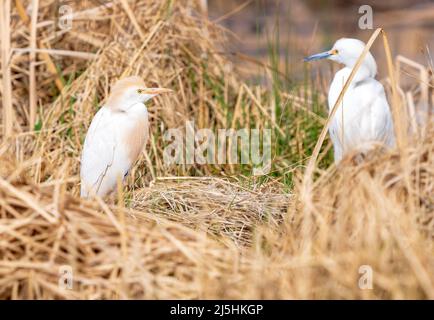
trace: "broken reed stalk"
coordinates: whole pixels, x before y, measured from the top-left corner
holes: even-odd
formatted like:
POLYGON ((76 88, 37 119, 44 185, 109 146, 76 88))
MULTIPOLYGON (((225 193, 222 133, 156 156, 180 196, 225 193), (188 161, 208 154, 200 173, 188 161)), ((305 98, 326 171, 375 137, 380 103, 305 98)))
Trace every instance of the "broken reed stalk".
POLYGON ((3 90, 2 93, 3 122, 3 128, 4 138, 8 137, 12 134, 13 128, 13 116, 11 74, 11 70, 9 62, 11 34, 10 25, 10 19, 11 5, 10 0, 5 0, 0 5, 0 15, 1 37, 1 59, 2 81, 3 90))
POLYGON ((31 51, 29 57, 30 62, 29 67, 29 127, 29 131, 33 130, 36 122, 37 97, 36 88, 36 81, 35 68, 36 60, 35 62, 36 55, 35 51, 36 47, 37 33, 37 21, 39 5, 39 0, 33 0, 32 3, 31 24, 30 41, 30 47, 31 51))
POLYGON ((145 39, 145 35, 142 30, 139 24, 136 19, 134 14, 131 9, 127 1, 128 0, 122 0, 120 1, 124 9, 133 25, 140 37, 143 41, 145 39))
POLYGON ((15 3, 18 14, 26 25, 27 24, 29 23, 29 17, 27 15, 26 10, 23 5, 21 1, 22 0, 15 0, 15 3))
MULTIPOLYGON (((408 147, 407 114, 407 110, 403 110, 403 105, 399 97, 399 85, 396 77, 389 43, 385 31, 382 29, 383 40, 392 92, 392 105, 391 105, 396 141, 400 157, 400 164, 403 174, 403 179, 409 191, 411 188, 413 179, 411 170, 408 171, 410 159, 410 151, 408 147)), ((407 253, 407 258, 410 264, 414 270, 424 290, 429 298, 433 300, 434 294, 434 289, 429 280, 429 277, 421 265, 419 260, 411 253, 407 253)), ((419 205, 419 195, 414 193, 409 194, 408 207, 409 212, 416 212, 419 205)), ((401 239, 396 239, 403 253, 407 252, 406 247, 402 245, 401 239)))
POLYGON ((204 15, 208 15, 208 0, 201 0, 199 2, 200 4, 200 8, 202 12, 204 15))
POLYGON ((420 104, 428 106, 429 104, 429 93, 430 81, 429 72, 427 68, 421 64, 407 58, 399 54, 395 57, 395 77, 398 88, 400 87, 400 75, 399 71, 401 70, 401 65, 403 64, 415 69, 419 72, 419 76, 417 79, 420 84, 420 104))
POLYGON ((383 43, 385 51, 392 92, 392 101, 391 105, 394 127, 395 134, 397 145, 401 155, 405 155, 405 149, 407 145, 407 135, 404 115, 399 98, 398 87, 395 75, 392 56, 388 40, 385 32, 382 28, 381 31, 383 38, 383 43))
POLYGON ((97 55, 92 53, 77 51, 68 50, 50 49, 40 48, 42 49, 34 48, 14 48, 12 52, 28 53, 32 54, 36 53, 45 54, 49 54, 53 55, 64 56, 81 59, 90 60, 94 59, 97 55))

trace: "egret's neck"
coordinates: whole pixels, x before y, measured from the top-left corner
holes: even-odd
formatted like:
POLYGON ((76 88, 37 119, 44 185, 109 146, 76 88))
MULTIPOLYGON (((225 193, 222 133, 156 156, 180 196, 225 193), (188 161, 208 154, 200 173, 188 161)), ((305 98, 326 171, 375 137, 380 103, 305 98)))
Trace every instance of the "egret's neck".
POLYGON ((127 99, 123 98, 125 97, 112 95, 109 98, 105 104, 105 106, 114 111, 128 112, 128 113, 145 108, 144 104, 143 102, 132 99, 127 99))
POLYGON ((133 104, 127 111, 127 114, 135 116, 140 116, 147 115, 147 109, 144 103, 141 102, 133 104))
MULTIPOLYGON (((375 60, 372 55, 368 52, 358 70, 354 78, 354 82, 356 83, 360 81, 362 81, 368 78, 375 78, 377 71, 377 66, 375 60)), ((348 61, 344 61, 344 63, 345 67, 351 70, 356 66, 357 60, 353 59, 349 59, 348 61)))
POLYGON ((362 64, 357 71, 353 79, 352 83, 356 83, 361 82, 369 78, 373 78, 375 77, 375 73, 372 72, 369 67, 364 64, 362 64))
MULTIPOLYGON (((375 76, 376 75, 371 73, 373 72, 366 67, 367 66, 361 65, 354 76, 353 80, 351 82, 350 86, 355 86, 359 83, 371 78, 374 78, 375 76)), ((334 79, 340 82, 342 86, 345 84, 349 77, 352 71, 353 67, 351 67, 345 66, 344 68, 337 72, 334 79)))

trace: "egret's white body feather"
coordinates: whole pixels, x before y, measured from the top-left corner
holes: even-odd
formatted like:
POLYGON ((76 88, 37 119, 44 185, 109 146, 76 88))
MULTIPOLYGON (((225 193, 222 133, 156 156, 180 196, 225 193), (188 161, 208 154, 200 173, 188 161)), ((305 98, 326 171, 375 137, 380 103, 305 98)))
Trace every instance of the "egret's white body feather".
POLYGON ((107 99, 104 106, 97 112, 92 121, 86 136, 82 153, 80 174, 81 180, 81 197, 87 197, 96 195, 103 197, 114 190, 118 182, 123 180, 139 156, 148 138, 148 112, 144 103, 159 94, 170 92, 172 90, 161 88, 146 88, 142 79, 136 76, 118 80, 112 88, 111 93, 107 99))
POLYGON ((147 139, 148 133, 148 116, 146 107, 141 103, 137 103, 126 112, 113 110, 103 106, 97 113, 92 121, 85 139, 81 162, 81 197, 87 197, 93 193, 100 196, 104 196, 115 189, 118 179, 123 180, 134 163, 136 159, 131 157, 131 148, 142 148, 147 139), (144 132, 135 130, 139 122, 143 123, 144 132), (130 144, 134 141, 138 141, 141 146, 134 146, 130 144), (136 135, 142 135, 138 140, 136 135))
MULTIPOLYGON (((353 150, 366 151, 370 149, 375 145, 382 145, 388 147, 392 147, 395 142, 393 132, 393 124, 392 117, 383 86, 375 78, 367 77, 358 81, 357 75, 345 93, 341 104, 340 104, 330 125, 329 131, 334 147, 335 162, 339 162, 342 158, 344 154, 353 150)), ((345 67, 336 73, 330 88, 328 97, 329 111, 330 113, 342 89, 351 72, 350 68, 345 67)))

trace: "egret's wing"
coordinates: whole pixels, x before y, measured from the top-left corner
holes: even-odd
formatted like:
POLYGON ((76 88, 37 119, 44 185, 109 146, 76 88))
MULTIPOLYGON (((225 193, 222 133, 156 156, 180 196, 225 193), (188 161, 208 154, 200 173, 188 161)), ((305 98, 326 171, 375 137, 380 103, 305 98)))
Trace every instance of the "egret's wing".
POLYGON ((329 128, 329 133, 333 144, 334 156, 335 163, 338 163, 342 158, 343 152, 343 148, 341 140, 341 137, 339 137, 339 130, 338 130, 336 121, 335 121, 333 122, 332 122, 329 128))
POLYGON ((374 100, 371 107, 371 128, 372 140, 381 142, 385 144, 386 146, 393 147, 395 142, 394 133, 393 122, 391 113, 390 108, 385 95, 383 87, 381 85, 381 90, 374 100))
POLYGON ((110 167, 113 163, 116 149, 116 141, 115 130, 113 130, 113 116, 110 110, 105 108, 101 108, 94 117, 92 121, 86 136, 83 149, 81 161, 81 195, 86 197, 91 189, 97 193, 104 181, 105 176, 110 167))

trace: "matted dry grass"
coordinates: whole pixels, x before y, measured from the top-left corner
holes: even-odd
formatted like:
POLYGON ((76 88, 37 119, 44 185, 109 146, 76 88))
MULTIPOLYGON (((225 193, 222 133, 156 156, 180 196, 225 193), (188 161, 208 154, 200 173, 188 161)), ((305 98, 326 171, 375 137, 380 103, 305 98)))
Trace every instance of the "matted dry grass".
POLYGON ((99 202, 82 201, 67 194, 64 180, 34 185, 19 178, 10 171, 3 171, 0 186, 1 245, 0 250, 0 297, 8 298, 285 298, 433 298, 434 257, 433 252, 434 226, 434 153, 431 134, 427 140, 410 150, 409 162, 403 171, 398 154, 384 156, 356 167, 347 164, 336 172, 332 168, 318 180, 314 190, 313 203, 305 205, 299 196, 289 196, 279 184, 242 186, 230 181, 216 178, 165 180, 156 182, 139 193, 128 209, 99 202), (372 266, 374 274, 374 290, 358 289, 358 268, 363 265, 372 266), (74 290, 65 290, 58 287, 59 269, 63 265, 73 266, 74 290))
POLYGON ((140 211, 149 211, 154 215, 166 217, 174 221, 180 222, 194 229, 205 231, 211 235, 215 235, 217 240, 228 238, 239 246, 251 244, 257 224, 265 224, 271 228, 277 228, 283 219, 283 215, 293 198, 291 194, 283 192, 282 185, 273 182, 266 185, 245 185, 236 181, 228 181, 220 178, 206 177, 202 178, 186 177, 160 178, 148 188, 142 189, 135 194, 133 199, 130 203, 131 207, 140 211))
MULTIPOLYGON (((41 128, 28 132, 30 118, 26 107, 32 104, 28 89, 29 61, 21 55, 13 56, 11 64, 11 100, 2 99, 2 111, 10 101, 14 108, 13 132, 2 136, 0 154, 0 299, 42 298, 91 299, 118 298, 142 299, 159 298, 259 298, 291 299, 296 298, 434 298, 434 131, 430 127, 424 137, 410 144, 403 156, 395 152, 380 156, 356 166, 349 161, 338 168, 316 169, 317 177, 306 197, 301 171, 295 170, 295 188, 291 190, 277 179, 209 177, 212 173, 231 173, 232 167, 165 167, 161 161, 161 129, 182 126, 185 120, 195 119, 199 127, 219 127, 250 126, 246 111, 256 119, 254 124, 282 131, 268 108, 266 89, 249 87, 234 76, 230 63, 219 53, 220 30, 195 11, 195 1, 119 1, 115 5, 82 7, 79 3, 75 9, 82 15, 92 8, 91 17, 84 15, 72 32, 56 35, 40 31, 37 43, 64 49, 71 52, 55 61, 68 77, 80 69, 80 74, 69 84, 61 83, 47 60, 57 55, 36 56, 45 63, 34 66, 41 128), (78 167, 83 135, 94 113, 116 78, 138 73, 149 83, 173 88, 177 93, 172 99, 162 98, 150 106, 152 121, 151 139, 132 175, 127 192, 120 194, 118 204, 107 204, 101 200, 87 201, 78 199, 78 167), (374 290, 361 290, 358 285, 361 265, 370 265, 373 271, 374 290), (73 290, 61 289, 59 269, 65 265, 73 268, 73 290), (62 89, 61 94, 51 103, 50 87, 62 89), (96 50, 86 63, 76 52, 89 52, 96 50), (192 174, 203 177, 180 177, 192 174), (228 117, 229 108, 234 117, 228 117)), ((27 19, 14 8, 12 19, 12 45, 24 48, 29 41, 27 19)), ((50 24, 54 1, 41 1, 38 21, 50 24)), ((289 96, 293 103, 303 107, 309 103, 305 98, 289 96)), ((2 97, 9 86, 2 86, 2 97)))

